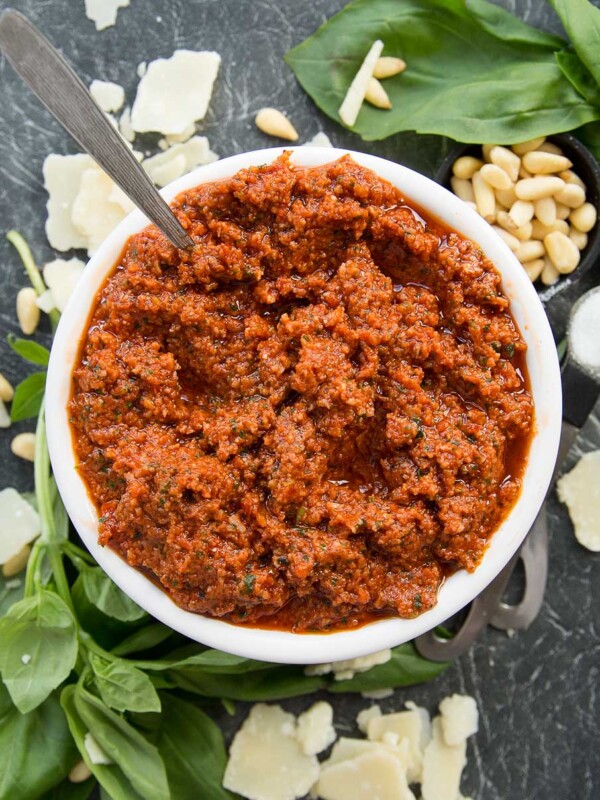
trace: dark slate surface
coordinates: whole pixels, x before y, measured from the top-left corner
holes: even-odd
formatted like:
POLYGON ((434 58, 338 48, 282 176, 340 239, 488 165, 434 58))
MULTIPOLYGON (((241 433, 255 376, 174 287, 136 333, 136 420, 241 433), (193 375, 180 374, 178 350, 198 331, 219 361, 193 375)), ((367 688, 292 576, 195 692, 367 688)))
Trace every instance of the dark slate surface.
MULTIPOLYGON (((600 558, 577 546, 566 512, 553 497, 550 504, 551 552, 549 588, 542 613, 530 630, 513 638, 489 629, 467 655, 432 684, 401 691, 381 703, 385 711, 396 710, 409 698, 434 710, 439 700, 449 692, 467 692, 476 696, 481 712, 481 730, 469 746, 469 763, 463 779, 463 793, 479 800, 596 800, 600 795, 600 710, 598 700, 600 650, 598 625, 600 558)), ((303 93, 280 57, 345 4, 342 0, 134 0, 129 8, 120 10, 117 25, 99 34, 84 15, 84 0, 12 0, 65 52, 86 82, 96 78, 113 80, 125 86, 129 102, 135 97, 137 63, 171 54, 175 48, 216 49, 224 59, 204 129, 214 150, 224 156, 273 144, 254 127, 253 116, 261 106, 272 105, 285 109, 305 140, 324 129, 336 144, 390 157, 431 176, 447 150, 447 143, 438 138, 397 135, 381 143, 364 143, 322 116, 303 93)), ((16 226, 28 238, 40 263, 52 256, 43 232, 45 197, 41 175, 42 161, 48 152, 75 153, 75 146, 24 87, 4 62, 0 62, 0 233, 16 226)), ((17 330, 14 312, 15 294, 26 280, 16 255, 1 236, 0 255, 4 278, 0 302, 0 335, 17 330)), ((32 485, 31 467, 10 456, 9 438, 28 423, 0 433, 0 484, 29 489, 32 485)), ((543 0, 503 0, 503 4, 533 24, 559 30, 556 18, 543 0)), ((355 713, 370 702, 357 697, 334 699, 339 732, 352 730, 355 713)), ((26 373, 19 359, 0 343, 0 370, 15 382, 26 373)), ((600 447, 600 423, 596 415, 587 425, 577 447, 583 450, 600 447)), ((235 721, 216 711, 228 735, 246 710, 241 707, 235 721)), ((303 700, 284 704, 298 711, 310 701, 303 700)))

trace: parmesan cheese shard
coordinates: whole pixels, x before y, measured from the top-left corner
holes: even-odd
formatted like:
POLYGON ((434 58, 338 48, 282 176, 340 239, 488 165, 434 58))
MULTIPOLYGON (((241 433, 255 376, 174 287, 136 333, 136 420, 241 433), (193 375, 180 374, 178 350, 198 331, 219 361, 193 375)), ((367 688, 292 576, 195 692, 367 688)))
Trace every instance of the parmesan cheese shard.
POLYGON ((122 136, 127 142, 132 143, 135 138, 135 132, 131 126, 131 111, 130 107, 126 107, 119 118, 119 129, 122 136))
POLYGON ((126 215, 121 205, 109 199, 114 189, 114 182, 99 167, 95 166, 85 171, 81 178, 81 184, 72 206, 71 215, 72 222, 83 238, 89 255, 93 254, 101 243, 116 226, 126 215))
POLYGON ((333 145, 326 133, 320 131, 308 141, 303 144, 310 146, 329 147, 333 147, 333 145))
POLYGON ((573 524, 576 539, 582 546, 593 552, 600 552, 600 449, 584 454, 572 470, 561 477, 557 483, 557 491, 560 501, 566 504, 573 524))
POLYGON ((360 657, 353 659, 329 663, 312 665, 307 666, 304 671, 307 676, 320 676, 330 673, 334 673, 334 679, 339 681, 351 679, 356 673, 366 672, 374 667, 387 663, 391 659, 392 655, 390 648, 369 655, 360 657))
POLYGON ((379 705, 375 704, 360 711, 356 718, 356 722, 361 732, 365 734, 367 733, 368 725, 370 720, 383 716, 379 705))
POLYGON ((57 259, 46 264, 43 269, 43 274, 44 280, 49 290, 52 294, 54 305, 61 313, 64 311, 68 300, 84 270, 85 263, 75 257, 69 260, 57 259))
POLYGON ((478 731, 478 711, 475 699, 469 696, 454 694, 443 699, 439 705, 439 709, 441 716, 441 727, 444 740, 447 745, 454 746, 459 744, 478 731))
POLYGON ((211 151, 207 138, 200 136, 195 136, 181 144, 175 144, 164 151, 144 160, 142 164, 153 182, 161 187, 181 176, 197 166, 211 163, 219 158, 211 151))
POLYGON ((87 18, 94 22, 97 30, 100 31, 115 25, 117 17, 118 10, 129 6, 131 0, 85 0, 85 8, 87 18))
POLYGON ((51 246, 56 250, 65 251, 75 248, 87 248, 87 237, 76 228, 71 218, 72 205, 79 191, 83 173, 88 169, 96 167, 95 163, 87 154, 65 155, 49 154, 43 164, 44 186, 49 195, 47 206, 46 235, 51 246))
POLYGON ((186 50, 178 50, 168 59, 158 59, 150 63, 138 86, 136 98, 131 111, 131 124, 134 132, 158 132, 164 135, 181 135, 196 121, 204 118, 209 104, 221 59, 216 52, 205 51, 197 52, 186 50))
POLYGON ((424 752, 421 786, 422 800, 456 800, 460 793, 460 783, 462 771, 466 763, 466 739, 457 745, 450 746, 445 743, 442 731, 442 724, 439 716, 432 723, 432 738, 424 752))
POLYGON ((336 734, 333 724, 333 708, 329 703, 322 701, 316 703, 298 717, 296 736, 305 755, 316 755, 324 750, 336 740, 336 734))
POLYGON ((156 159, 160 156, 155 156, 148 160, 149 164, 145 164, 145 168, 153 183, 160 187, 162 187, 182 176, 186 171, 186 160, 184 154, 169 154, 169 158, 161 163, 152 164, 153 159, 156 159))
POLYGON ((429 717, 423 714, 421 709, 414 709, 373 718, 367 725, 367 733, 369 741, 384 741, 385 734, 397 734, 398 742, 407 741, 409 758, 407 766, 409 783, 420 781, 424 749, 428 742, 430 734, 429 727, 429 717))
POLYGON ((114 763, 95 739, 90 732, 87 732, 84 737, 84 746, 91 763, 95 765, 110 765, 114 763))
POLYGON ((394 689, 391 687, 387 687, 385 688, 375 689, 361 692, 361 696, 366 699, 371 699, 376 700, 385 699, 394 695, 394 689))
POLYGON ((368 753, 384 751, 391 754, 399 760, 405 772, 409 760, 408 743, 406 739, 397 746, 389 746, 388 744, 379 742, 372 742, 368 740, 344 737, 340 737, 335 744, 330 755, 329 759, 322 763, 322 768, 337 763, 355 758, 357 756, 368 753))
POLYGON ((0 531, 0 565, 4 564, 10 559, 21 551, 25 546, 38 537, 41 531, 41 525, 39 515, 27 501, 11 486, 0 491, 0 518, 2 522, 2 527, 0 531))
POLYGON ((315 756, 303 753, 296 735, 295 717, 276 705, 260 704, 255 705, 233 740, 223 780, 223 786, 230 791, 236 792, 249 800, 295 800, 307 794, 319 776, 319 764, 315 756))
POLYGON ((371 47, 353 80, 341 105, 338 112, 341 120, 349 127, 352 127, 355 123, 366 94, 368 86, 376 65, 384 46, 382 40, 376 40, 371 47))
POLYGON ((90 92, 102 110, 106 112, 116 112, 120 110, 124 103, 125 99, 125 93, 123 87, 115 83, 109 81, 93 80, 90 86, 90 92))
POLYGON ((52 310, 56 308, 54 297, 51 289, 47 289, 47 290, 37 297, 36 303, 38 307, 42 311, 48 315, 52 310))
POLYGON ((396 800, 416 800, 407 783, 406 773, 398 759, 392 754, 381 748, 323 768, 315 790, 318 796, 324 800, 396 800))

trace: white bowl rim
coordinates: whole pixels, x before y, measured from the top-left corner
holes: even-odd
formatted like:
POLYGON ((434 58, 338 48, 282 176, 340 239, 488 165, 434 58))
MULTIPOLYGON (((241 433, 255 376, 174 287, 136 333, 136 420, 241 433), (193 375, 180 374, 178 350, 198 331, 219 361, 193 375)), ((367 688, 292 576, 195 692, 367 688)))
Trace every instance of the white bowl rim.
POLYGON ((271 148, 232 156, 198 168, 165 187, 161 193, 169 201, 183 191, 200 184, 230 177, 241 168, 268 163, 285 151, 292 151, 292 162, 299 166, 317 166, 349 154, 355 161, 396 185, 407 198, 462 234, 478 243, 502 276, 503 290, 511 301, 511 311, 528 346, 527 363, 536 409, 536 426, 523 479, 522 493, 507 517, 493 535, 480 564, 472 574, 461 570, 450 577, 440 589, 437 606, 413 619, 386 618, 355 629, 323 633, 299 633, 239 626, 182 610, 162 590, 108 548, 97 543, 97 512, 77 471, 67 407, 71 389, 71 373, 95 295, 117 262, 127 238, 147 225, 147 219, 137 210, 124 219, 93 254, 61 317, 52 348, 46 388, 46 413, 49 450, 54 476, 69 515, 89 552, 117 585, 151 615, 173 629, 202 644, 244 657, 280 663, 307 664, 351 659, 404 643, 439 625, 474 599, 498 574, 521 545, 542 504, 550 482, 557 453, 562 416, 560 372, 552 332, 538 295, 512 252, 479 215, 434 181, 404 166, 379 157, 345 149, 305 146, 271 148))

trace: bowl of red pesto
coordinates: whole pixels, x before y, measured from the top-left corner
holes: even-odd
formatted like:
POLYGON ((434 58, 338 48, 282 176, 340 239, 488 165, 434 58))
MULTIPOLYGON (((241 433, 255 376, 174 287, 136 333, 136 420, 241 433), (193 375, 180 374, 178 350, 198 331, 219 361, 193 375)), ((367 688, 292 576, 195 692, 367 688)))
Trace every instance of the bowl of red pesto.
POLYGON ((245 153, 198 169, 162 190, 196 243, 194 249, 179 251, 135 211, 110 235, 91 260, 58 326, 49 366, 46 401, 50 455, 60 493, 83 542, 111 578, 153 616, 192 639, 225 651, 273 662, 312 663, 356 657, 412 639, 451 616, 484 589, 520 546, 544 499, 555 459, 561 419, 559 367, 551 331, 535 290, 508 248, 480 217, 442 187, 407 168, 373 156, 325 148, 302 147, 245 153))

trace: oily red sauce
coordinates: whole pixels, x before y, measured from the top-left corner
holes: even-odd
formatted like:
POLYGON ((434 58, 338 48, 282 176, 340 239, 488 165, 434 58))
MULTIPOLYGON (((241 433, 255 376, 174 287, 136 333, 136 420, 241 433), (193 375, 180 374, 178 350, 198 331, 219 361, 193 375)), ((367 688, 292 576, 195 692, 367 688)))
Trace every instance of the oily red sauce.
POLYGON ((413 617, 434 606, 442 580, 457 569, 475 570, 490 537, 518 497, 533 424, 533 408, 525 370, 525 345, 511 317, 498 274, 477 246, 414 207, 397 189, 347 157, 318 168, 294 168, 285 155, 269 165, 245 170, 225 181, 197 187, 177 197, 174 210, 197 244, 190 252, 177 251, 153 226, 132 237, 97 299, 73 377, 71 418, 80 471, 100 512, 99 540, 149 575, 183 608, 238 623, 303 631, 352 627, 381 616, 413 617))

